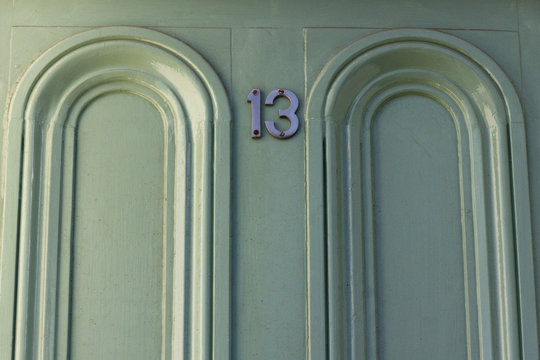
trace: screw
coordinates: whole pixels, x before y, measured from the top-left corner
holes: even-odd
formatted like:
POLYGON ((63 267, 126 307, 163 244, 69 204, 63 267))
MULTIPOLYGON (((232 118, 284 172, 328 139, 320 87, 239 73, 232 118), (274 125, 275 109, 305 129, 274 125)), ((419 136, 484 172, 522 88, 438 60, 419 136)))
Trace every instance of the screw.
POLYGON ((255 95, 259 94, 258 93, 258 91, 257 90, 253 90, 252 94, 253 93, 255 95))
POLYGON ((259 130, 254 130, 253 133, 255 135, 259 135, 259 130))
POLYGON ((284 92, 284 90, 283 89, 279 89, 278 93, 281 94, 285 93, 284 92))

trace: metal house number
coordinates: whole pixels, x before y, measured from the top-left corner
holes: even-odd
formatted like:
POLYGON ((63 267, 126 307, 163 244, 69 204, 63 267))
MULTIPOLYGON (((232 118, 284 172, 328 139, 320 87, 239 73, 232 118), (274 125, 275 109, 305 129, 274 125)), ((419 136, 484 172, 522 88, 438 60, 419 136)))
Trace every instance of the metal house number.
MULTIPOLYGON (((299 104, 297 96, 292 91, 285 89, 277 89, 270 92, 266 98, 265 105, 273 105, 276 98, 280 96, 286 97, 290 101, 290 106, 286 109, 280 109, 278 113, 280 117, 286 118, 290 121, 290 125, 287 130, 283 131, 276 129, 274 121, 265 121, 265 127, 270 134, 276 138, 281 139, 286 139, 291 137, 298 131, 299 121, 296 112, 299 104)), ((260 89, 252 89, 247 98, 248 102, 251 103, 252 120, 251 138, 261 138, 261 118, 260 101, 261 93, 260 89)))

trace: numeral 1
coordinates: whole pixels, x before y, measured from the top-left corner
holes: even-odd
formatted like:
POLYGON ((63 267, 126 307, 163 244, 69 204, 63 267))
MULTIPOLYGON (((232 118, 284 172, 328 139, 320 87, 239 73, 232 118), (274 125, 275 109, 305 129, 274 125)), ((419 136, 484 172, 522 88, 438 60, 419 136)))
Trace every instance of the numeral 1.
POLYGON ((249 94, 247 99, 249 103, 251 103, 252 120, 251 135, 252 138, 261 138, 261 125, 260 94, 260 89, 252 89, 249 94))

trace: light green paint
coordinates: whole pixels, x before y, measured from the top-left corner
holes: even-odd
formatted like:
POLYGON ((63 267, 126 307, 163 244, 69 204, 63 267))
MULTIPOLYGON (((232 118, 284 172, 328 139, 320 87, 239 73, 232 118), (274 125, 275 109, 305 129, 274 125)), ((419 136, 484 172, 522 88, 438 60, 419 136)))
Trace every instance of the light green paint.
MULTIPOLYGON (((328 265, 328 291, 318 283, 310 287, 309 332, 319 340, 310 343, 312 354, 326 350, 320 339, 326 335, 318 330, 323 323, 316 313, 320 308, 317 298, 328 296, 328 312, 329 350, 331 358, 381 357, 389 348, 398 353, 399 347, 382 347, 388 322, 382 324, 385 307, 387 290, 388 274, 398 275, 405 271, 399 258, 384 262, 384 268, 380 270, 381 252, 398 254, 399 241, 377 238, 381 234, 393 234, 388 227, 417 223, 412 217, 405 221, 408 213, 422 214, 423 210, 411 208, 428 206, 426 200, 404 204, 401 213, 390 207, 382 215, 376 211, 384 202, 379 191, 377 176, 377 158, 388 151, 396 156, 395 173, 404 172, 399 186, 406 186, 412 166, 422 169, 429 164, 419 165, 423 156, 414 156, 414 162, 398 161, 404 150, 397 151, 399 144, 397 140, 377 149, 377 113, 401 96, 420 95, 434 100, 444 107, 453 119, 458 135, 459 189, 453 196, 460 199, 464 273, 464 279, 453 276, 455 282, 465 280, 462 303, 466 310, 468 352, 470 358, 518 358, 522 351, 529 351, 531 356, 537 357, 537 330, 523 321, 526 312, 535 315, 529 300, 533 291, 518 299, 515 291, 523 292, 531 274, 523 270, 530 269, 530 232, 527 192, 517 188, 512 195, 504 189, 511 189, 510 174, 514 183, 527 181, 519 132, 507 130, 524 122, 521 107, 510 81, 494 62, 478 49, 463 41, 439 32, 411 29, 380 32, 361 39, 347 47, 328 62, 312 87, 307 106, 309 218, 317 218, 320 207, 327 207, 327 228, 309 222, 309 257, 317 259, 324 258, 324 247, 318 245, 326 241, 328 265), (378 227, 384 218, 393 214, 383 231, 378 227), (319 196, 321 187, 327 191, 326 203, 319 196), (522 260, 516 266, 514 250, 522 260), (322 147, 323 130, 326 147, 322 147), (325 160, 326 169, 319 166, 325 160)), ((427 225, 400 230, 409 240, 415 236, 422 237, 441 230, 433 220, 427 225)), ((310 282, 325 272, 310 263, 310 282)), ((425 126, 411 134, 421 146, 421 134, 430 128, 425 126)), ((418 296, 434 300, 437 296, 426 288, 418 296)), ((444 186, 444 179, 438 183, 426 183, 424 191, 430 191, 430 187, 444 186)), ((438 320, 437 329, 443 329, 452 316, 438 320)), ((437 112, 424 105, 423 111, 441 120, 437 112)), ((409 278, 418 281, 429 278, 418 272, 409 278)), ((401 106, 402 113, 418 111, 417 107, 401 106)), ((408 307, 407 295, 403 294, 401 301, 396 303, 408 307)), ((411 265, 405 269, 413 274, 419 265, 411 265)), ((433 268, 434 275, 452 271, 433 268)), ((416 200, 426 194, 414 194, 416 200)), ((392 201, 404 196, 395 194, 392 201)), ((404 331, 397 321, 394 326, 404 331)), ((444 211, 451 211, 448 203, 444 211)), ((432 130, 431 137, 438 135, 432 130)))
MULTIPOLYGON (((235 334, 232 340, 232 359, 269 359, 286 358, 294 354, 301 358, 305 358, 305 212, 299 210, 305 202, 303 182, 294 181, 294 173, 303 172, 305 131, 302 123, 296 135, 288 140, 277 140, 264 131, 261 139, 253 140, 250 135, 251 121, 251 111, 246 99, 250 89, 260 86, 264 99, 272 89, 285 88, 295 92, 302 100, 303 57, 301 32, 295 32, 292 37, 289 30, 253 29, 237 29, 232 32, 233 90, 231 99, 235 105, 236 123, 233 130, 233 163, 232 210, 231 215, 233 239, 232 244, 232 275, 231 283, 233 293, 232 324, 235 334), (274 345, 270 346, 269 338, 274 345)), ((287 99, 278 99, 273 107, 262 107, 262 119, 276 119, 276 126, 284 130, 288 125, 288 120, 278 120, 277 110, 288 106, 287 99)), ((302 119, 303 111, 299 108, 298 114, 302 119)), ((301 99, 300 108, 305 105, 301 99)))
MULTIPOLYGON (((524 334, 521 345, 524 359, 534 359, 539 350, 530 344, 537 342, 535 303, 533 289, 533 261, 530 241, 538 231, 539 198, 536 184, 540 183, 540 162, 536 161, 540 141, 537 135, 540 115, 535 95, 540 92, 537 48, 535 40, 540 36, 540 7, 535 1, 500 0, 485 2, 410 1, 394 3, 376 1, 310 2, 301 1, 254 3, 245 1, 225 2, 212 1, 202 4, 194 1, 176 2, 163 0, 150 3, 145 1, 121 1, 112 3, 104 1, 84 2, 46 1, 39 4, 25 0, 4 1, 0 5, 0 43, 5 51, 0 52, 0 99, 8 99, 8 93, 13 91, 21 74, 41 53, 56 43, 72 35, 97 26, 124 25, 147 26, 186 42, 195 50, 180 48, 180 52, 189 54, 190 64, 200 68, 203 74, 212 74, 208 84, 211 89, 220 89, 222 81, 226 91, 217 90, 207 96, 215 100, 219 108, 214 120, 228 118, 225 104, 230 103, 234 115, 230 134, 228 121, 217 122, 210 133, 196 126, 191 128, 194 136, 201 136, 200 148, 193 153, 193 180, 198 184, 212 188, 212 192, 193 200, 202 206, 193 210, 193 235, 195 239, 204 239, 193 252, 192 264, 198 264, 186 278, 196 290, 186 295, 193 307, 191 322, 212 326, 193 329, 192 338, 185 341, 186 348, 192 349, 191 359, 208 359, 211 351, 214 359, 325 359, 325 296, 325 279, 324 270, 325 258, 324 235, 323 170, 323 149, 319 140, 324 130, 324 126, 305 118, 303 109, 317 77, 325 65, 343 48, 366 35, 389 28, 414 27, 440 29, 470 42, 492 57, 509 77, 520 95, 525 115, 527 146, 523 141, 525 130, 523 122, 511 123, 510 130, 516 191, 514 198, 517 223, 516 254, 519 264, 518 278, 525 286, 519 288, 521 309, 528 309, 521 319, 520 325, 524 334), (249 137, 250 108, 246 101, 247 92, 254 87, 261 87, 264 96, 271 90, 284 87, 294 91, 299 96, 301 108, 298 112, 301 122, 298 134, 286 141, 279 141, 264 133, 262 139, 254 140, 249 137), (529 206, 526 157, 527 149, 529 159, 532 213, 532 234, 528 217, 529 206), (209 163, 210 146, 218 150, 212 155, 215 161, 209 163), (214 246, 213 256, 202 261, 204 254, 210 254, 210 245, 214 246), (202 164, 211 164, 216 167, 211 174, 202 164), (204 311, 211 306, 214 310, 213 315, 204 311), (194 53, 202 54, 204 60, 194 53), (207 282, 213 275, 213 282, 207 282), (205 204, 214 204, 205 208, 205 204)), ((134 225, 126 232, 111 226, 111 232, 107 232, 105 227, 91 226, 93 231, 105 234, 97 238, 86 232, 74 237, 75 241, 88 236, 90 241, 96 241, 95 247, 89 242, 74 250, 74 275, 78 280, 77 261, 78 254, 101 248, 110 256, 102 258, 97 250, 84 258, 89 263, 78 263, 83 268, 90 269, 97 264, 86 288, 77 287, 80 282, 75 282, 74 300, 87 310, 74 318, 74 336, 72 353, 76 359, 79 350, 94 359, 90 349, 103 342, 104 357, 119 358, 119 350, 127 358, 135 358, 127 353, 133 351, 143 358, 155 358, 144 351, 156 351, 157 342, 163 340, 167 344, 174 340, 173 333, 153 331, 158 321, 168 329, 172 316, 166 310, 154 317, 148 309, 138 315, 121 300, 110 308, 99 307, 100 295, 90 289, 99 287, 98 276, 107 277, 114 267, 116 275, 124 273, 127 277, 123 283, 117 278, 104 285, 104 290, 116 281, 119 285, 115 288, 121 296, 136 298, 131 304, 147 302, 150 309, 159 299, 166 299, 160 309, 165 309, 185 293, 182 286, 171 287, 173 293, 156 294, 159 281, 149 284, 133 280, 140 264, 147 264, 148 271, 141 272, 137 279, 155 276, 158 257, 146 248, 158 231, 167 231, 167 226, 162 230, 150 231, 159 221, 158 206, 150 201, 147 209, 133 209, 129 216, 115 218, 114 205, 98 212, 98 206, 92 207, 93 211, 80 211, 82 224, 85 220, 90 224, 103 215, 112 223, 119 224, 143 218, 142 212, 151 211, 148 226, 134 225), (133 331, 133 339, 140 339, 132 349, 118 349, 117 343, 128 340, 129 330, 119 337, 108 327, 95 338, 85 340, 76 336, 93 329, 87 320, 96 315, 101 322, 114 320, 115 326, 128 328, 133 331), (142 246, 123 251, 122 242, 116 246, 106 241, 106 236, 122 239, 132 238, 142 246), (140 257, 140 261, 129 260, 113 262, 115 252, 121 252, 123 256, 140 257), (102 314, 115 308, 113 317, 107 318, 102 314), (140 327, 143 322, 149 325, 144 328, 140 327), (140 232, 135 226, 141 226, 140 232)), ((135 201, 149 195, 159 201, 157 179, 167 176, 157 169, 160 161, 149 161, 158 148, 157 144, 149 153, 144 147, 128 142, 138 136, 149 140, 158 138, 157 129, 143 130, 157 115, 148 102, 133 95, 116 95, 105 96, 90 106, 89 111, 100 108, 113 115, 124 102, 130 110, 118 123, 103 136, 88 138, 88 150, 97 147, 96 143, 111 137, 111 141, 99 146, 100 150, 119 155, 123 152, 135 154, 132 162, 141 166, 130 167, 129 162, 119 162, 115 169, 126 177, 113 177, 116 181, 129 182, 130 186, 116 190, 112 187, 100 190, 107 177, 92 182, 88 177, 80 196, 92 196, 93 192, 109 192, 109 196, 103 197, 124 206, 126 201, 121 201, 122 191, 135 201), (133 119, 140 124, 128 140, 118 134, 130 135, 122 129, 121 120, 126 123, 133 119), (147 187, 142 184, 154 184, 156 187, 147 187)), ((430 349, 412 341, 413 333, 392 342, 392 335, 409 329, 403 322, 414 321, 416 313, 399 311, 392 305, 391 309, 383 306, 377 316, 390 326, 382 327, 378 335, 389 341, 382 359, 401 349, 415 358, 423 358, 418 351, 438 351, 451 344, 459 351, 463 351, 463 333, 455 332, 452 339, 438 337, 435 330, 461 328, 465 309, 456 310, 455 323, 441 320, 441 326, 431 331, 425 330, 434 323, 428 321, 424 328, 420 319, 412 327, 417 335, 425 331, 425 336, 433 336, 430 349), (405 317, 401 323, 399 316, 405 317)), ((463 274, 456 253, 456 244, 443 242, 438 247, 431 242, 417 251, 412 247, 404 248, 404 254, 412 259, 423 257, 422 252, 429 249, 454 255, 438 260, 434 257, 424 265, 413 259, 414 267, 407 267, 405 263, 391 261, 394 256, 387 255, 399 250, 391 247, 391 237, 384 236, 380 241, 389 252, 380 252, 377 270, 382 278, 393 271, 405 277, 409 272, 419 279, 423 267, 439 268, 422 279, 430 284, 442 279, 455 287, 458 280, 463 284, 463 274), (443 264, 448 264, 450 276, 444 278, 443 264)), ((0 268, 2 272, 0 288, 0 359, 8 359, 11 346, 22 340, 11 341, 15 279, 16 242, 7 238, 14 239, 16 214, 11 211, 6 214, 2 228, 3 236, 0 251, 0 268)), ((404 109, 424 104, 431 115, 440 113, 440 120, 446 116, 436 104, 429 105, 426 101, 409 99, 399 106, 398 99, 383 110, 392 112, 388 119, 382 111, 378 116, 383 118, 377 133, 383 145, 374 157, 382 167, 374 167, 375 171, 391 171, 386 167, 393 160, 402 171, 410 171, 417 158, 413 157, 400 162, 391 154, 404 155, 415 149, 424 154, 414 141, 401 144, 405 147, 400 150, 398 141, 390 141, 384 134, 398 133, 398 124, 385 128, 385 120, 395 119, 404 109), (400 108, 392 110, 392 105, 400 108)), ((455 175, 451 167, 455 154, 450 152, 452 139, 446 132, 436 133, 443 128, 438 127, 427 134, 418 133, 422 140, 433 141, 426 147, 440 156, 446 154, 447 167, 440 162, 441 172, 435 171, 434 178, 443 178, 443 171, 448 171, 448 177, 455 175)), ((378 224, 386 231, 402 232, 396 227, 387 228, 397 219, 403 222, 397 205, 403 206, 403 210, 419 216, 414 221, 421 221, 432 214, 428 211, 425 216, 420 216, 426 210, 424 201, 408 200, 404 206, 401 201, 389 207, 396 211, 380 218, 378 224)), ((394 305, 415 309, 425 309, 434 315, 439 309, 441 293, 429 285, 425 290, 418 290, 418 302, 404 300, 394 305)), ((426 192, 418 200, 432 191, 439 195, 441 212, 452 212, 445 200, 455 193, 451 184, 438 194, 437 189, 443 185, 416 183, 404 176, 399 176, 399 185, 409 188, 426 187, 426 192)), ((7 126, 4 125, 3 180, 17 168, 16 162, 20 144, 7 142, 7 126), (9 154, 16 154, 12 159, 9 154)), ((69 259, 61 254, 72 251, 64 245, 60 244, 58 290, 60 294, 69 292, 69 259)), ((380 293, 391 293, 390 304, 394 301, 396 292, 405 299, 414 298, 413 288, 388 287, 384 283, 378 284, 380 293)), ((17 193, 19 180, 15 174, 1 195, 7 199, 7 209, 14 209, 13 195, 17 193)), ((58 320, 62 324, 59 331, 66 333, 69 315, 66 311, 69 303, 65 298, 60 298, 58 320)), ((88 165, 106 169, 106 161, 115 161, 113 157, 99 157, 85 151, 79 156, 88 156, 88 165)), ((287 101, 282 99, 273 107, 262 107, 263 120, 276 117, 277 109, 287 107, 287 101)), ((389 196, 398 189, 393 185, 377 195, 383 201, 396 202, 400 194, 389 196)), ((36 339, 43 334, 45 343, 53 340, 54 332, 46 331, 49 322, 44 321, 42 328, 36 327, 36 339)), ((82 117, 84 127, 87 119, 96 132, 107 130, 98 124, 107 117, 87 117, 82 117)), ((451 309, 462 299, 464 294, 456 290, 451 297, 443 299, 451 309)), ((474 249, 470 243, 464 249, 469 270, 474 267, 474 249)), ((67 164, 67 173, 72 167, 84 172, 83 157, 77 157, 74 164, 67 164)), ((478 341, 470 334, 471 359, 477 358, 478 341)), ((37 274, 36 270, 45 268, 48 263, 32 258, 39 265, 30 265, 29 274, 37 274)), ((428 131, 432 123, 422 125, 425 118, 412 116, 408 125, 419 122, 423 130, 428 131)), ((434 235, 440 227, 435 225, 442 217, 436 217, 424 231, 434 235)), ((176 72, 169 65, 161 69, 161 76, 168 78, 174 77, 176 72)), ((59 358, 64 358, 62 351, 67 348, 67 339, 59 340, 59 358)), ((471 303, 477 300, 470 294, 475 291, 474 275, 468 289, 471 303)), ((198 117, 200 106, 191 106, 189 117, 198 117)), ((69 221, 63 221, 64 227, 59 229, 69 239, 70 228, 64 225, 69 221)), ((36 295, 42 291, 39 285, 48 278, 40 273, 36 295)), ((178 79, 179 89, 189 84, 188 79, 178 79)), ((287 121, 275 119, 278 127, 287 127, 287 121)), ((42 352, 46 358, 55 358, 38 348, 36 358, 42 352)), ((174 272, 169 263, 161 273, 174 272)), ((30 249, 30 254, 36 254, 43 249, 39 247, 30 249)), ((64 144, 68 149, 77 145, 69 140, 64 144)), ((183 99, 189 98, 194 91, 185 91, 183 99)), ((35 156, 39 155, 41 143, 37 142, 35 156)), ((145 63, 149 64, 157 58, 148 56, 145 63)), ((67 209, 70 202, 64 201, 62 207, 67 209)), ((188 100, 187 107, 199 100, 188 100)), ((468 316, 474 318, 473 305, 468 316)), ((165 359, 172 355, 165 349, 165 359)), ((29 231, 36 234, 38 226, 29 231)), ((495 318, 505 322, 504 316, 495 318)), ((112 290, 103 296, 112 296, 112 290)), ((164 40, 171 47, 177 46, 164 40)), ((337 319, 330 318, 330 325, 337 319)), ((358 339, 359 333, 350 338, 358 339)), ((420 166, 430 167, 428 162, 420 166)), ((15 331, 21 331, 21 323, 15 331)), ((347 336, 339 340, 346 342, 347 336)), ((63 214, 68 220, 70 214, 63 214)), ((41 321, 39 315, 34 321, 41 321)), ((537 274, 540 266, 536 263, 537 274)), ((357 272, 354 276, 362 276, 357 272)))
POLYGON ((2 297, 2 310, 16 307, 16 327, 2 322, 2 338, 10 340, 16 359, 76 356, 80 352, 90 357, 103 350, 110 356, 130 357, 130 351, 142 357, 207 357, 213 350, 228 347, 229 330, 228 309, 228 295, 213 305, 210 293, 227 294, 229 282, 219 281, 221 275, 228 279, 229 222, 216 218, 213 213, 229 212, 229 164, 221 158, 229 158, 229 106, 222 84, 208 63, 186 44, 161 33, 141 28, 112 27, 88 31, 69 38, 54 46, 32 64, 18 83, 7 113, 5 207, 2 255, 2 292, 9 293, 17 285, 17 297, 2 297), (141 348, 125 349, 116 331, 135 333, 141 348), (115 322, 117 330, 103 326, 92 330, 92 324, 115 322), (19 272, 7 264, 18 252, 19 272), (129 299, 140 308, 129 311, 124 299, 129 299), (149 320, 144 310, 159 314, 161 318, 149 320), (100 332, 101 339, 85 339, 89 333, 100 332), (221 251, 213 256, 213 243, 218 243, 221 251), (211 273, 215 267, 219 274, 214 281, 211 273), (99 287, 100 278, 112 281, 99 287), (118 113, 122 105, 132 111, 118 113), (143 211, 152 211, 152 216, 146 217, 143 211))
POLYGON ((164 148, 162 118, 152 105, 134 96, 116 93, 94 100, 82 114, 77 131, 74 220, 71 300, 70 345, 72 358, 82 359, 157 358, 161 355, 163 313, 162 308, 164 243, 163 238, 164 148), (144 172, 140 172, 141 161, 145 163, 144 172))
POLYGON ((406 358, 467 359, 467 323, 465 288, 459 279, 464 279, 462 227, 459 191, 459 171, 457 134, 453 120, 442 106, 430 99, 416 95, 398 97, 382 106, 373 119, 373 182, 375 261, 376 296, 380 299, 377 303, 378 344, 380 359, 406 358), (413 213, 409 212, 411 204, 426 204, 413 213))

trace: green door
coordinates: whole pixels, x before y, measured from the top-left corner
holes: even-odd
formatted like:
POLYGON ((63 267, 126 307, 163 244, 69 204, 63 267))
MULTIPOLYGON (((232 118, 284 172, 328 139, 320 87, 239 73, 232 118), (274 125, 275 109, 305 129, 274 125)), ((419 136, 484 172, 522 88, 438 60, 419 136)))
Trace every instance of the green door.
POLYGON ((535 96, 540 78, 537 68, 540 7, 526 1, 500 0, 484 3, 409 2, 346 2, 199 3, 104 1, 79 3, 14 1, 0 4, 0 90, 5 106, 2 145, 2 214, 0 246, 0 359, 214 359, 218 360, 285 359, 331 360, 354 359, 538 359, 537 307, 533 240, 538 217, 538 136, 540 113, 535 96))

